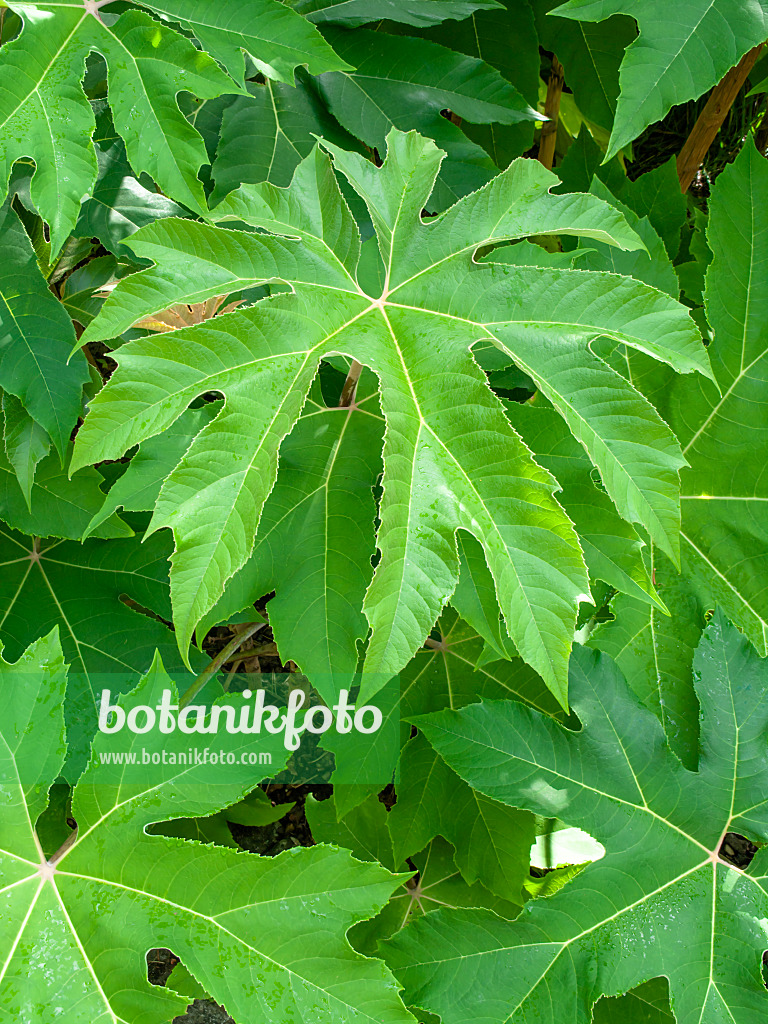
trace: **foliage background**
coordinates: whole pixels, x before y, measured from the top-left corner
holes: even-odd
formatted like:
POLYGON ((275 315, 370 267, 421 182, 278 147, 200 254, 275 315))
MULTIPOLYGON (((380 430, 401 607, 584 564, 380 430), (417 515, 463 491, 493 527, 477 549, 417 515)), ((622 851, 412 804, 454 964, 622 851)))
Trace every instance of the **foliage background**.
POLYGON ((7 1013, 28 1021, 208 1019, 467 1022, 754 1022, 765 1017, 764 722, 768 612, 766 329, 768 298, 768 57, 752 50, 768 38, 768 2, 635 0, 261 0, 49 3, 0 8, 1 247, 0 282, 0 637, 4 644, 4 893, 2 982, 7 1013), (212 698, 266 681, 282 697, 292 677, 329 705, 359 669, 366 700, 386 677, 400 673, 401 751, 374 753, 387 786, 361 784, 356 757, 320 745, 311 785, 286 772, 265 780, 246 772, 215 793, 204 778, 163 777, 156 806, 137 779, 111 777, 90 760, 97 692, 106 673, 128 704, 162 683, 164 669, 212 698), (681 192, 675 158, 712 112, 712 88, 751 53, 689 190, 681 192))

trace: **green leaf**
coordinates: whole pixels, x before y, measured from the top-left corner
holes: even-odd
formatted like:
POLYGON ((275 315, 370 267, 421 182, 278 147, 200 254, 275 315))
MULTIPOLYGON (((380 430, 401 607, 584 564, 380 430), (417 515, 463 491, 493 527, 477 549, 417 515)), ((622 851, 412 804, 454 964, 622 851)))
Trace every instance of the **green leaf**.
POLYGON ((663 555, 651 546, 649 561, 655 584, 667 607, 669 614, 661 614, 657 608, 639 602, 634 596, 618 595, 611 603, 613 619, 599 626, 590 637, 589 645, 610 654, 633 690, 646 706, 655 712, 661 721, 670 746, 688 768, 695 769, 697 760, 699 707, 693 690, 692 659, 705 624, 705 607, 691 582, 677 573, 663 555))
MULTIPOLYGON (((35 822, 47 808, 49 788, 61 769, 66 752, 62 706, 67 677, 67 670, 59 641, 58 631, 54 629, 21 653, 15 663, 10 663, 0 653, 0 766, 0 790, 3 794, 4 816, 3 827, 4 847, 12 842, 20 861, 26 858, 40 859, 39 846, 30 830, 30 822, 35 822), (34 719, 36 727, 33 732, 29 725, 34 719)), ((9 862, 8 851, 3 849, 3 877, 12 883, 22 879, 25 873, 20 863, 9 862)))
POLYGON ((356 140, 340 127, 324 106, 312 81, 299 72, 295 87, 267 80, 262 84, 247 82, 248 96, 239 97, 224 111, 220 139, 212 169, 215 186, 211 199, 212 204, 241 184, 269 181, 279 186, 288 185, 297 166, 315 145, 315 136, 321 136, 339 145, 353 148, 356 140))
POLYGON ((31 243, 9 202, 0 211, 0 241, 4 253, 0 271, 0 388, 19 399, 29 414, 51 437, 62 460, 73 428, 81 411, 83 385, 89 377, 86 361, 81 352, 68 363, 67 357, 75 341, 74 330, 65 310, 50 291, 38 267, 31 243))
MULTIPOLYGON (((501 263, 519 266, 536 266, 544 268, 554 267, 564 269, 573 269, 593 249, 589 248, 550 252, 538 244, 525 240, 509 245, 499 246, 481 259, 486 262, 501 263)), ((480 358, 480 345, 473 350, 484 369, 488 370, 495 369, 480 358)), ((486 351, 503 361, 503 354, 492 347, 486 351)), ((531 391, 536 389, 532 386, 531 391)))
MULTIPOLYGON (((33 536, 80 539, 86 525, 102 503, 103 495, 99 488, 101 478, 98 472, 90 467, 82 470, 70 479, 62 468, 57 454, 50 454, 40 462, 28 496, 23 491, 14 465, 0 451, 0 518, 12 528, 33 536)), ((132 529, 118 517, 111 514, 100 523, 95 535, 101 538, 129 537, 133 535, 132 529)))
POLYGON ((736 164, 723 175, 712 199, 707 239, 715 257, 707 273, 705 301, 708 321, 713 328, 712 363, 720 394, 708 384, 687 396, 684 410, 673 395, 676 414, 673 423, 691 467, 682 477, 684 521, 681 538, 689 570, 705 579, 719 604, 742 626, 764 654, 768 649, 768 592, 764 584, 768 553, 768 532, 764 510, 768 492, 763 468, 768 452, 768 432, 755 411, 768 374, 768 346, 764 337, 768 294, 757 269, 768 256, 768 218, 764 202, 768 196, 768 168, 753 146, 746 144, 736 164))
POLYGON ((158 219, 171 216, 185 217, 184 209, 163 195, 145 188, 135 177, 127 160, 123 143, 118 140, 108 146, 96 145, 96 151, 99 168, 98 177, 90 197, 82 206, 75 228, 75 234, 81 237, 95 237, 109 250, 119 256, 130 255, 130 250, 121 243, 139 228, 158 219))
POLYGON ((687 198, 680 192, 675 157, 631 181, 617 159, 602 165, 603 154, 586 127, 582 127, 574 144, 569 148, 563 161, 557 168, 557 173, 563 182, 565 191, 589 191, 593 178, 596 174, 616 198, 641 218, 646 216, 663 241, 669 257, 674 259, 680 250, 680 233, 687 220, 687 198))
POLYGON ((170 618, 167 559, 170 546, 159 536, 142 543, 137 539, 105 541, 91 540, 83 544, 59 541, 41 541, 0 527, 0 560, 4 583, 0 612, 0 635, 10 656, 17 657, 39 636, 57 627, 66 658, 73 668, 68 689, 66 714, 73 764, 82 768, 96 725, 97 694, 106 675, 112 692, 125 692, 136 672, 146 671, 157 648, 171 671, 183 671, 173 636, 160 617, 170 618))
POLYGON ((475 11, 500 8, 501 4, 494 0, 289 0, 288 5, 315 24, 330 23, 354 28, 372 22, 377 22, 384 19, 420 27, 432 26, 448 19, 463 20, 475 11))
POLYGON ((423 647, 401 673, 401 697, 399 712, 403 719, 445 708, 460 708, 479 699, 521 699, 550 715, 561 716, 562 711, 538 675, 519 658, 482 663, 485 642, 475 629, 460 619, 454 608, 448 608, 441 615, 432 636, 427 638, 423 647))
POLYGON ((228 398, 222 412, 200 435, 162 487, 151 528, 172 527, 177 543, 172 574, 176 628, 181 650, 251 552, 261 510, 275 478, 278 447, 297 419, 320 358, 336 353, 357 359, 378 374, 387 429, 378 546, 382 555, 364 604, 373 631, 365 664, 372 681, 398 672, 422 643, 455 586, 458 570, 455 533, 463 528, 481 541, 511 637, 518 650, 563 701, 576 606, 589 587, 574 529, 552 496, 554 479, 532 461, 467 350, 480 339, 496 344, 551 395, 604 475, 606 487, 627 519, 646 521, 670 551, 677 543, 677 443, 649 404, 589 349, 589 341, 600 334, 652 353, 683 371, 710 372, 698 334, 684 309, 664 294, 617 275, 475 263, 472 255, 482 246, 541 233, 570 233, 632 248, 641 244, 616 211, 592 196, 551 196, 556 178, 535 161, 522 160, 436 220, 422 221, 420 214, 432 189, 442 155, 429 140, 392 131, 386 163, 380 170, 356 155, 332 149, 337 166, 368 205, 387 275, 382 297, 366 296, 352 277, 359 253, 357 232, 326 158, 316 151, 299 166, 291 188, 245 186, 217 208, 219 214, 286 237, 251 234, 169 219, 132 235, 131 247, 159 266, 121 281, 81 341, 116 337, 139 317, 168 306, 278 278, 294 289, 183 331, 130 342, 116 354, 120 367, 94 401, 77 440, 74 467, 121 456, 129 447, 165 429, 199 395, 218 390, 228 398))
MULTIPOLYGON (((457 869, 451 845, 437 836, 425 848, 412 856, 400 868, 404 871, 418 870, 417 875, 406 880, 375 919, 356 925, 350 932, 350 940, 356 949, 368 955, 376 955, 378 942, 401 930, 413 920, 442 907, 484 907, 511 919, 519 912, 519 904, 500 899, 478 882, 470 886, 457 869)), ((365 861, 378 861, 386 866, 394 863, 392 844, 388 826, 391 816, 375 794, 337 821, 334 795, 328 800, 318 801, 310 796, 306 805, 306 815, 316 842, 334 843, 349 849, 358 858, 365 861)))
POLYGON ((200 409, 187 411, 163 433, 144 442, 131 460, 126 470, 111 487, 101 507, 96 511, 78 539, 86 539, 117 511, 152 511, 163 482, 189 447, 195 437, 205 425, 209 423, 218 410, 215 405, 209 404, 200 409))
POLYGON ((620 252, 598 242, 590 242, 591 251, 579 262, 580 269, 606 270, 632 277, 668 294, 675 299, 679 299, 680 289, 678 277, 665 248, 664 243, 647 217, 640 217, 632 210, 618 201, 598 177, 592 180, 590 191, 615 207, 621 210, 628 222, 643 240, 646 251, 620 252))
POLYGON ((449 156, 438 177, 437 190, 429 204, 430 210, 440 209, 487 182, 497 169, 483 149, 469 140, 460 128, 440 114, 444 108, 474 124, 498 123, 508 125, 535 121, 539 116, 519 92, 496 70, 476 57, 462 54, 427 40, 360 29, 353 31, 329 28, 324 31, 336 50, 356 68, 349 73, 330 73, 319 78, 318 87, 332 114, 342 126, 368 145, 383 153, 387 135, 393 126, 404 131, 414 129, 432 138, 449 156))
MULTIPOLYGON (((278 821, 296 805, 289 803, 273 805, 263 790, 257 789, 233 806, 205 817, 189 818, 182 818, 149 826, 148 830, 149 834, 190 839, 195 841, 240 849, 229 828, 229 822, 255 827, 262 827, 278 821)), ((175 975, 172 987, 178 992, 175 975)))
POLYGON ((441 835, 454 845, 456 864, 468 885, 478 882, 507 901, 521 906, 523 885, 528 875, 530 852, 534 839, 534 821, 532 815, 506 806, 488 798, 464 783, 427 742, 422 734, 408 742, 402 752, 400 766, 400 783, 397 788, 397 802, 389 813, 388 822, 397 864, 418 852, 435 836, 441 835))
POLYGON ((17 158, 32 157, 37 165, 31 187, 31 198, 51 228, 52 253, 57 253, 77 221, 81 199, 91 191, 97 175, 97 163, 91 140, 95 124, 92 109, 80 87, 85 59, 93 49, 103 54, 109 67, 109 95, 115 126, 124 140, 134 173, 146 172, 156 180, 163 191, 200 214, 208 212, 197 171, 208 158, 201 138, 180 112, 175 96, 183 89, 205 98, 239 90, 210 56, 197 50, 191 41, 140 11, 128 10, 108 27, 85 7, 51 1, 17 6, 25 24, 22 33, 3 47, 4 84, 0 89, 0 180, 5 183, 17 158))
POLYGON ((507 632, 503 617, 498 605, 493 577, 487 565, 482 547, 472 535, 460 530, 457 539, 460 561, 459 578, 450 602, 466 623, 473 627, 491 648, 497 657, 508 660, 517 656, 517 652, 507 632))
POLYGON ((375 394, 352 409, 326 409, 312 403, 281 446, 277 482, 266 503, 253 553, 244 566, 228 583, 223 597, 207 616, 198 633, 202 636, 214 623, 223 622, 275 589, 277 595, 269 602, 269 620, 282 660, 293 660, 309 678, 330 706, 341 688, 348 688, 358 664, 357 642, 365 639, 369 628, 361 607, 373 572, 371 558, 375 552, 373 485, 380 472, 383 429, 375 394))
POLYGON ((675 1024, 675 1018, 669 1006, 669 991, 666 979, 655 979, 633 990, 625 996, 617 998, 602 999, 596 1004, 593 1018, 594 1024, 675 1024))
MULTIPOLYGON (((634 297, 627 278, 599 275, 581 271, 535 271, 519 268, 523 286, 518 294, 513 326, 496 326, 495 333, 520 369, 529 374, 564 419, 574 436, 581 442, 598 471, 608 494, 626 520, 641 524, 674 561, 679 561, 679 471, 685 464, 677 439, 642 396, 582 342, 598 332, 590 323, 596 305, 609 288, 616 304, 623 291, 620 316, 625 324, 633 312, 639 323, 634 329, 636 345, 646 345, 652 332, 665 347, 672 341, 669 333, 654 332, 650 321, 667 322, 671 307, 667 297, 656 291, 634 297), (533 311, 545 302, 549 303, 549 321, 541 326, 533 322, 533 311)), ((620 331, 605 323, 601 332, 618 340, 620 331)), ((682 347, 671 343, 668 358, 682 347)), ((662 355, 663 348, 657 348, 655 354, 662 355)))
MULTIPOLYGON (((239 756, 253 741, 243 734, 222 733, 217 742, 234 758, 222 783, 210 784, 210 766, 177 763, 189 740, 181 733, 134 736, 127 749, 165 755, 149 774, 142 765, 104 763, 104 755, 117 749, 115 736, 98 734, 92 760, 73 793, 72 812, 79 826, 75 841, 46 861, 32 829, 64 757, 63 684, 60 652, 54 651, 55 664, 44 650, 26 655, 36 686, 3 686, 4 810, 3 876, 13 887, 3 913, 3 948, 9 951, 3 970, 3 1004, 18 1019, 61 1011, 87 1020, 167 1020, 182 1012, 189 1000, 147 982, 146 950, 156 945, 174 949, 196 981, 240 1021, 275 1013, 287 1019, 311 1016, 318 1022, 412 1022, 400 1000, 394 980, 381 962, 355 954, 344 937, 349 926, 378 912, 400 880, 377 865, 362 865, 334 847, 297 848, 274 858, 263 858, 146 833, 147 826, 161 818, 204 816, 240 799, 253 786, 253 766, 240 763, 239 756), (30 971, 30 957, 45 955, 46 971, 30 971)), ((157 663, 121 707, 156 704, 165 688, 176 694, 175 686, 157 663)), ((277 759, 286 755, 280 735, 259 741, 277 759)))
POLYGON ((37 465, 50 452, 51 441, 45 430, 27 413, 19 399, 8 393, 2 393, 3 433, 5 451, 8 461, 12 466, 29 511, 31 511, 31 492, 37 465))
POLYGON ((569 432, 565 423, 552 409, 528 402, 523 405, 510 402, 505 405, 510 422, 533 452, 538 462, 551 471, 562 487, 560 500, 577 529, 591 578, 606 581, 616 589, 629 595, 642 605, 655 606, 657 616, 666 614, 666 607, 655 592, 642 557, 642 542, 631 525, 620 518, 606 494, 595 486, 592 468, 583 450, 569 432))
POLYGON ((391 870, 396 870, 392 842, 387 825, 389 815, 386 806, 374 794, 343 816, 339 816, 335 792, 329 798, 321 801, 310 795, 306 804, 306 815, 316 842, 331 843, 348 849, 359 859, 365 861, 376 861, 391 870))
POLYGON ((552 13, 583 22, 601 22, 615 14, 628 14, 637 21, 641 35, 627 48, 620 70, 621 91, 608 150, 608 159, 638 136, 646 127, 662 119, 672 106, 697 98, 713 86, 753 47, 764 41, 768 33, 768 2, 758 0, 746 5, 739 0, 686 0, 685 6, 664 4, 661 0, 569 0, 552 13))
POLYGON ((636 30, 632 21, 625 17, 611 17, 597 25, 581 21, 571 22, 549 15, 557 5, 556 0, 533 0, 537 30, 543 47, 555 53, 564 68, 566 81, 573 94, 579 109, 586 119, 609 132, 613 125, 619 91, 619 68, 626 49, 635 40, 636 30))
POLYGON ((696 688, 703 712, 699 773, 686 771, 667 748, 658 719, 641 705, 607 656, 581 649, 572 659, 571 695, 583 729, 573 733, 515 702, 488 703, 418 719, 418 727, 460 776, 487 796, 580 826, 605 846, 605 857, 589 865, 553 897, 528 903, 515 923, 481 912, 437 912, 388 943, 387 961, 406 986, 408 1000, 440 1014, 444 1024, 481 1020, 570 1024, 591 1019, 591 1007, 600 996, 617 996, 651 977, 668 976, 677 1021, 753 1023, 763 1019, 768 1001, 760 969, 765 940, 762 922, 768 908, 768 862, 763 851, 742 871, 719 856, 724 836, 731 831, 763 844, 768 838, 768 805, 766 801, 768 673, 745 638, 718 613, 696 653, 696 688))
MULTIPOLYGON (((457 25, 452 22, 446 22, 420 34, 451 49, 477 58, 498 71, 505 80, 514 86, 532 109, 537 109, 540 77, 540 60, 537 35, 532 11, 527 4, 520 4, 515 0, 503 0, 502 4, 490 10, 478 10, 471 14, 467 22, 457 25)), ((464 121, 461 128, 467 136, 486 150, 498 168, 503 168, 532 147, 536 122, 522 121, 514 125, 503 123, 475 124, 464 121)))
POLYGON ((316 28, 285 5, 273 0, 227 0, 226 6, 213 6, 206 0, 147 0, 145 6, 180 23, 193 32, 204 48, 220 62, 240 85, 244 86, 245 70, 244 52, 249 53, 260 72, 266 76, 292 85, 295 67, 306 66, 310 74, 316 75, 326 71, 347 69, 348 65, 336 55, 316 28))
MULTIPOLYGON (((405 884, 396 891, 379 920, 388 912, 394 919, 396 930, 400 930, 412 921, 443 907, 484 907, 503 917, 512 918, 519 912, 519 904, 501 899, 479 882, 469 885, 456 866, 454 852, 449 844, 437 836, 419 853, 408 859, 419 869, 415 885, 405 884)), ((356 927, 354 938, 368 925, 364 924, 356 927)), ((387 929, 387 935, 381 934, 376 938, 384 938, 391 934, 391 929, 387 929)))
POLYGON ((763 654, 768 653, 768 532, 765 514, 768 484, 764 468, 768 453, 768 432, 765 426, 765 388, 768 377, 768 349, 765 326, 768 315, 768 293, 759 269, 768 258, 768 166, 752 145, 745 145, 736 162, 722 173, 711 196, 707 240, 715 256, 707 271, 705 299, 707 318, 714 334, 708 349, 718 387, 706 381, 691 388, 634 355, 626 357, 624 371, 654 403, 680 439, 683 452, 691 467, 681 473, 681 547, 684 575, 694 583, 707 609, 718 603, 763 654))
POLYGON ((104 299, 103 288, 116 280, 120 265, 113 256, 103 256, 90 260, 65 278, 60 287, 61 301, 72 320, 79 324, 84 328, 89 325, 102 306, 104 299))

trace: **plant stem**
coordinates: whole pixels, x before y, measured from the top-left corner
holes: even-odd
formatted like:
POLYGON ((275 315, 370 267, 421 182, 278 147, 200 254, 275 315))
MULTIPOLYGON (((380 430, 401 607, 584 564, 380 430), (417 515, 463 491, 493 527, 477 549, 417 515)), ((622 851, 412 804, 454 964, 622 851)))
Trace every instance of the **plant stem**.
POLYGON ((362 364, 356 360, 353 360, 349 369, 347 377, 343 387, 339 401, 339 407, 347 407, 351 406, 354 400, 357 386, 362 369, 362 364))
POLYGON ((210 663, 196 678, 182 695, 179 702, 180 709, 189 704, 209 680, 238 650, 247 639, 266 626, 266 622, 249 623, 243 632, 236 635, 210 663))
POLYGON ((538 156, 539 161, 546 167, 551 170, 553 166, 555 152, 560 103, 564 81, 564 69, 554 54, 552 60, 552 67, 548 83, 544 112, 548 120, 543 123, 538 156))
POLYGON ((685 194, 696 175, 726 116, 759 56, 763 44, 759 44, 747 53, 735 67, 731 68, 721 81, 714 87, 704 107, 677 158, 677 169, 681 190, 685 194))

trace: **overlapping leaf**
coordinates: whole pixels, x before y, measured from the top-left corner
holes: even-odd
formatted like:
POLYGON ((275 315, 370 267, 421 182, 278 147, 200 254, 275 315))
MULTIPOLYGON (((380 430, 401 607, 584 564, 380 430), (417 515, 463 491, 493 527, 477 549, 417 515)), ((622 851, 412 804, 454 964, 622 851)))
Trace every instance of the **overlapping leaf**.
POLYGON ((77 236, 98 238, 105 247, 117 255, 126 255, 130 252, 121 244, 124 239, 142 226, 166 216, 184 217, 185 212, 179 205, 163 195, 145 188, 135 177, 127 161, 123 142, 118 138, 109 144, 97 145, 96 150, 99 172, 91 197, 82 205, 75 229, 77 236))
MULTIPOLYGON (((53 441, 62 459, 82 405, 82 388, 89 375, 85 359, 80 354, 68 364, 67 357, 75 338, 74 330, 64 309, 51 293, 38 267, 31 242, 9 202, 0 209, 0 241, 4 257, 0 266, 0 387, 22 403, 28 414, 53 441)), ((20 485, 28 498, 34 471, 20 471, 20 485)), ((31 439, 25 444, 40 452, 42 437, 36 430, 37 441, 31 439)), ((11 443, 15 451, 21 442, 18 438, 11 443)))
POLYGON ((608 153, 609 157, 636 138, 649 125, 662 119, 673 105, 698 97, 715 85, 748 50, 764 41, 768 35, 768 2, 757 0, 746 4, 739 0, 687 0, 683 3, 669 4, 662 0, 569 0, 552 13, 579 21, 600 22, 619 13, 636 18, 641 34, 627 49, 620 70, 620 93, 608 153))
MULTIPOLYGON (((356 925, 350 932, 350 940, 356 949, 369 955, 376 955, 379 942, 406 927, 411 921, 442 907, 484 907, 510 919, 519 912, 519 902, 509 902, 499 898, 480 883, 469 885, 456 867, 453 850, 449 843, 438 837, 402 864, 401 871, 412 873, 414 865, 419 874, 407 879, 375 919, 356 925)), ((386 807, 374 795, 341 820, 337 820, 333 798, 322 802, 311 799, 307 804, 306 811, 315 841, 338 843, 363 861, 377 861, 388 867, 395 863, 386 807)))
POLYGON ((616 16, 594 23, 587 21, 572 21, 549 14, 558 6, 556 0, 533 0, 538 32, 543 47, 554 52, 563 66, 568 87, 572 90, 579 109, 587 119, 607 131, 611 131, 619 92, 619 68, 626 49, 634 40, 636 33, 635 27, 629 18, 616 16))
POLYGON ((398 800, 387 819, 397 863, 418 852, 438 834, 449 840, 455 849, 455 861, 466 882, 471 885, 479 881, 487 888, 512 904, 521 904, 523 884, 528 875, 531 848, 534 838, 534 821, 531 815, 488 798, 462 781, 420 734, 410 740, 403 749, 399 768, 401 781, 398 787, 398 800))
POLYGON ((390 943, 387 960, 406 985, 409 1001, 438 1013, 445 1024, 482 1021, 515 1024, 576 1024, 591 1019, 592 1006, 600 996, 615 996, 654 976, 668 976, 677 1024, 756 1023, 764 1019, 768 999, 760 972, 768 904, 767 858, 762 850, 743 871, 721 859, 722 839, 731 831, 763 844, 768 840, 768 804, 766 800, 768 676, 764 665, 744 638, 718 612, 695 657, 696 687, 703 714, 699 772, 688 772, 669 751, 658 720, 640 704, 607 656, 582 650, 572 659, 571 693, 583 730, 573 733, 514 702, 488 703, 418 719, 418 724, 448 763, 471 785, 495 799, 583 827, 603 844, 607 853, 548 900, 528 904, 513 924, 479 911, 440 912, 425 918, 390 943))
MULTIPOLYGON (((89 521, 103 502, 103 495, 99 487, 103 480, 97 470, 90 467, 83 469, 70 479, 62 468, 57 455, 50 454, 37 465, 35 479, 27 494, 23 492, 13 464, 0 453, 0 518, 11 527, 29 535, 67 539, 79 539, 89 521)), ((110 511, 98 525, 94 535, 103 538, 132 536, 133 529, 110 511)), ((29 441, 30 447, 35 441, 34 434, 29 441)))
MULTIPOLYGON (((0 979, 4 1010, 18 1019, 38 1019, 41 1006, 81 1020, 165 1021, 182 1012, 189 1000, 146 981, 146 951, 155 945, 174 949, 197 982, 241 1022, 255 1014, 328 1022, 406 1023, 413 1020, 400 1001, 394 981, 381 962, 356 955, 343 936, 351 925, 378 912, 400 880, 377 865, 362 865, 345 852, 326 846, 293 850, 275 858, 256 858, 231 850, 148 834, 145 827, 164 818, 204 816, 240 799, 253 785, 253 767, 235 762, 219 784, 210 782, 210 766, 181 762, 189 741, 182 733, 135 736, 130 747, 165 755, 154 767, 105 763, 104 755, 115 749, 115 737, 99 734, 92 761, 73 793, 72 812, 79 828, 75 840, 47 861, 33 829, 66 754, 62 706, 66 674, 57 640, 53 634, 36 644, 15 667, 3 663, 0 681, 3 814, 2 864, 5 896, 0 929, 5 954, 0 979), (45 970, 29 970, 42 957, 45 970), (13 685, 23 673, 26 686, 13 685)), ((175 688, 157 663, 123 706, 156 705, 163 690, 175 688)), ((234 756, 252 748, 252 736, 224 733, 218 740, 234 756)), ((259 741, 277 763, 286 755, 280 735, 259 741)))
POLYGON ((383 426, 374 393, 350 409, 326 409, 312 402, 280 450, 280 468, 275 487, 266 503, 253 553, 242 569, 231 579, 223 596, 200 627, 203 636, 208 625, 223 621, 276 589, 276 596, 269 602, 269 620, 283 660, 292 660, 305 672, 328 703, 337 698, 339 689, 348 687, 358 665, 357 643, 367 636, 367 624, 361 608, 372 574, 371 558, 375 552, 373 485, 380 474, 383 426))
POLYGON ((115 127, 123 137, 134 173, 147 172, 167 193, 198 213, 207 209, 198 170, 207 159, 202 139, 178 109, 176 94, 183 89, 203 98, 239 90, 211 56, 198 50, 190 40, 143 12, 129 9, 107 25, 97 12, 80 3, 51 0, 33 5, 13 3, 25 21, 22 33, 3 47, 3 84, 0 89, 0 190, 3 194, 14 162, 25 156, 35 160, 36 168, 31 187, 31 197, 50 227, 53 252, 57 253, 77 221, 82 198, 90 192, 97 175, 97 160, 91 141, 95 125, 94 115, 80 85, 85 59, 92 50, 103 54, 109 66, 109 95, 115 127))
POLYGON ((212 170, 215 186, 211 199, 212 204, 241 184, 269 181, 281 187, 289 183, 298 164, 315 145, 315 136, 321 136, 349 148, 354 147, 354 139, 340 127, 325 107, 318 93, 316 84, 305 75, 297 74, 296 84, 291 86, 266 79, 265 84, 248 83, 246 87, 249 95, 236 98, 223 114, 220 137, 212 170))
POLYGON ((138 318, 163 307, 278 278, 294 290, 179 333, 133 342, 119 350, 120 369, 97 397, 78 437, 74 466, 114 457, 172 423, 196 396, 214 390, 226 394, 225 410, 200 435, 161 489, 151 528, 171 527, 178 541, 171 584, 181 649, 251 550, 261 509, 274 480, 278 446, 297 418, 320 357, 338 353, 357 359, 378 374, 387 427, 378 567, 364 605, 373 630, 365 670, 383 676, 398 671, 420 645, 456 584, 456 529, 467 529, 483 546, 510 634, 520 653, 562 698, 577 601, 589 590, 580 550, 570 523, 552 496, 554 482, 521 444, 467 350, 481 337, 495 343, 536 380, 590 454, 622 516, 643 523, 666 550, 677 553, 677 470, 682 462, 675 440, 648 403, 589 349, 589 340, 603 333, 685 370, 708 372, 705 352, 685 311, 667 296, 622 276, 475 262, 472 255, 482 245, 541 232, 566 232, 630 247, 640 244, 620 216, 594 197, 552 196, 553 176, 534 161, 520 161, 434 222, 419 217, 438 172, 441 154, 427 139, 391 132, 386 163, 380 170, 358 156, 333 149, 336 163, 368 205, 387 277, 382 297, 366 296, 354 279, 359 243, 356 227, 339 194, 328 159, 318 151, 304 161, 288 191, 265 185, 241 189, 217 208, 217 214, 277 233, 269 236, 168 220, 132 235, 132 248, 158 267, 121 282, 82 340, 116 337, 138 318))
POLYGON ((704 627, 707 608, 703 605, 701 592, 684 576, 677 573, 667 560, 651 545, 649 556, 650 567, 657 591, 665 602, 668 614, 634 597, 622 594, 612 599, 611 608, 614 618, 600 626, 590 637, 589 645, 610 654, 639 698, 659 716, 671 747, 688 768, 695 768, 697 758, 699 709, 693 688, 692 665, 693 655, 704 627))
POLYGON ((313 25, 293 12, 289 6, 273 0, 227 0, 226 5, 212 5, 205 0, 148 0, 143 5, 183 25, 194 33, 204 49, 222 63, 240 85, 244 85, 245 67, 244 52, 250 54, 259 70, 266 76, 291 84, 296 66, 305 66, 313 76, 329 70, 348 67, 338 57, 313 25))
POLYGON ((50 450, 51 440, 44 428, 31 417, 19 399, 7 392, 2 394, 2 414, 3 438, 5 454, 15 474, 17 482, 29 510, 31 510, 31 493, 37 466, 50 450))
POLYGON ((435 140, 448 156, 438 175, 435 191, 429 202, 430 210, 439 210, 487 182, 498 169, 483 148, 470 140, 458 126, 440 114, 445 109, 475 125, 497 122, 504 126, 534 121, 537 115, 520 93, 496 69, 475 56, 457 52, 435 42, 363 29, 351 32, 328 27, 326 33, 337 52, 355 67, 355 71, 329 73, 319 77, 317 85, 328 108, 341 125, 369 146, 384 151, 387 134, 393 126, 401 130, 415 129, 435 140))
POLYGON ((433 25, 447 19, 461 20, 478 10, 498 8, 500 4, 495 0, 289 0, 289 6, 301 13, 310 21, 316 24, 329 23, 355 27, 384 19, 416 26, 433 25))
POLYGON ((172 634, 161 618, 170 618, 167 559, 170 545, 160 536, 141 544, 139 538, 103 541, 93 539, 84 544, 64 541, 43 541, 3 528, 0 532, 0 570, 3 582, 0 609, 0 636, 11 659, 19 656, 30 643, 56 626, 71 670, 67 698, 67 723, 71 752, 81 767, 96 725, 96 704, 100 681, 109 676, 112 691, 123 692, 137 673, 146 671, 159 648, 170 671, 183 671, 172 634))
MULTIPOLYGON (((449 21, 424 29, 402 28, 401 33, 422 36, 452 50, 476 58, 493 68, 516 89, 530 107, 536 109, 539 101, 540 59, 533 12, 527 3, 521 4, 514 0, 506 0, 495 8, 475 10, 464 23, 449 21)), ((514 159, 529 150, 533 142, 535 122, 530 120, 514 124, 494 122, 477 124, 472 117, 461 120, 461 129, 467 137, 484 148, 497 168, 504 168, 514 159)), ((424 128, 443 148, 448 148, 449 139, 444 136, 445 128, 438 120, 435 124, 436 135, 424 128)))
POLYGON ((632 526, 620 517, 605 493, 596 487, 591 475, 592 468, 582 449, 571 435, 562 419, 551 410, 538 405, 506 403, 508 417, 539 462, 552 472, 562 487, 560 499, 566 511, 576 526, 592 578, 605 581, 618 590, 632 595, 634 599, 656 607, 656 611, 665 614, 666 609, 655 593, 641 554, 641 541, 632 526))
POLYGON ((765 389, 768 378, 768 337, 766 330, 768 299, 764 270, 768 262, 768 218, 765 211, 768 194, 768 166, 752 145, 745 145, 735 164, 721 174, 712 197, 707 238, 715 257, 707 271, 705 299, 707 317, 714 336, 708 349, 718 387, 709 382, 691 385, 671 378, 649 361, 628 354, 624 369, 639 389, 649 396, 679 438, 690 467, 681 474, 682 502, 681 550, 685 575, 696 583, 701 598, 709 609, 717 602, 745 632, 763 655, 768 651, 768 479, 765 473, 768 446, 765 389))

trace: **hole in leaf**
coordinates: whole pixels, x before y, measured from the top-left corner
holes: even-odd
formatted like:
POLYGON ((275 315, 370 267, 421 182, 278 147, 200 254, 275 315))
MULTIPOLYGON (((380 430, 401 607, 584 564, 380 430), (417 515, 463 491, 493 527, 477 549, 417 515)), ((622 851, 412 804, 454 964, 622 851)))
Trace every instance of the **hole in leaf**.
POLYGON ((155 948, 148 951, 147 956, 148 979, 151 984, 160 986, 164 986, 170 975, 173 969, 179 962, 179 958, 174 955, 170 950, 163 948, 155 948))
POLYGON ((170 620, 165 619, 152 610, 142 605, 134 600, 126 594, 121 594, 118 599, 123 604, 136 612, 163 624, 173 631, 174 627, 170 620))
POLYGON ((745 868, 750 864, 756 853, 758 848, 754 843, 742 836, 735 833, 727 833, 724 838, 719 851, 719 858, 741 869, 745 868))

